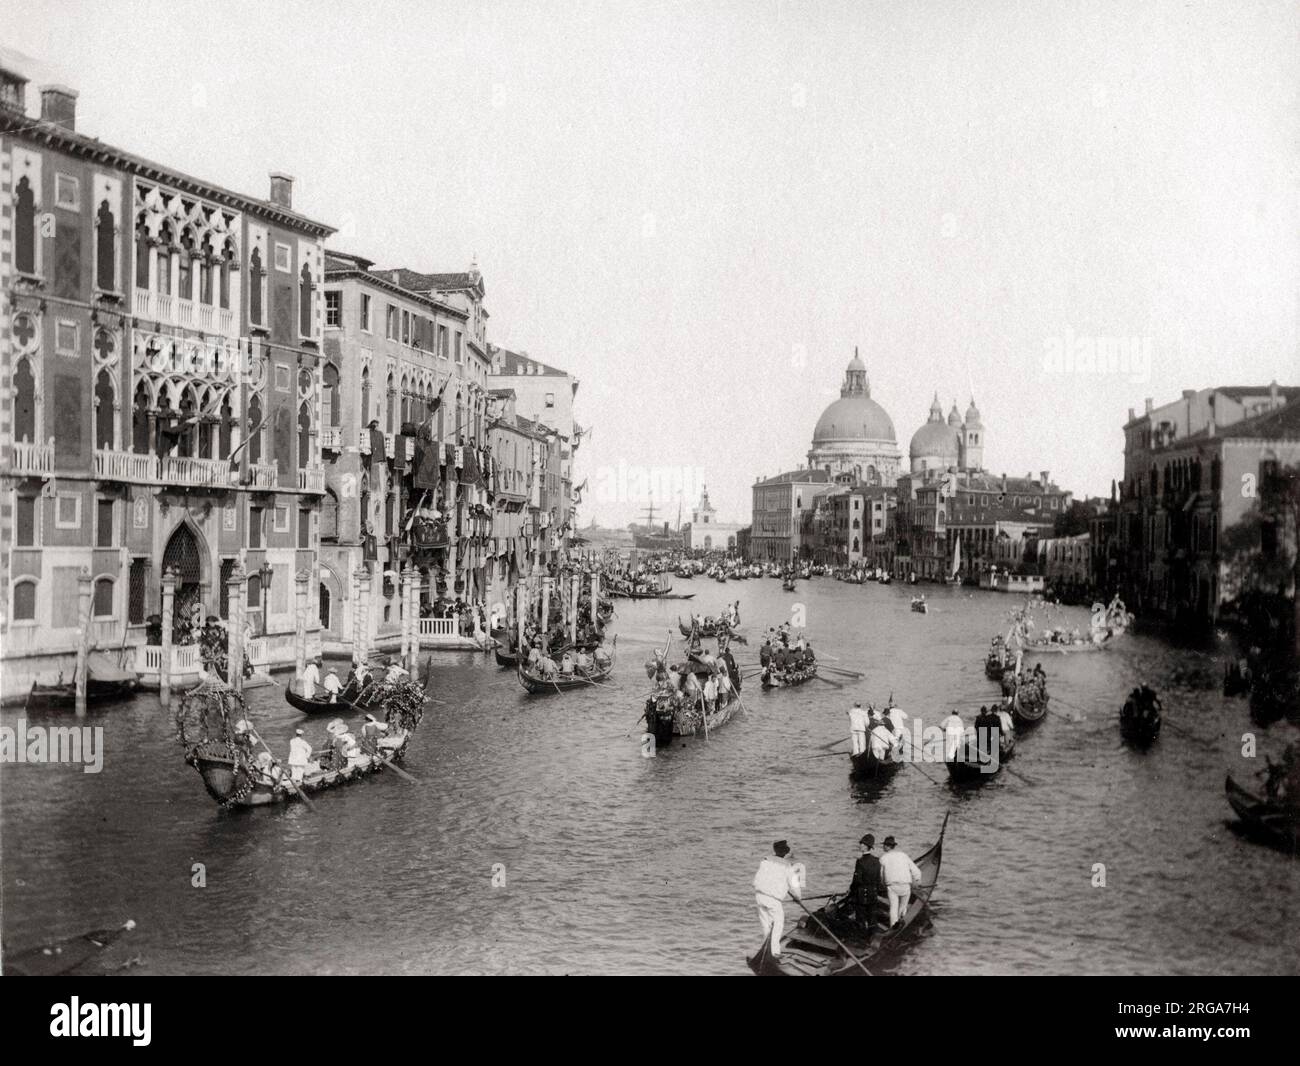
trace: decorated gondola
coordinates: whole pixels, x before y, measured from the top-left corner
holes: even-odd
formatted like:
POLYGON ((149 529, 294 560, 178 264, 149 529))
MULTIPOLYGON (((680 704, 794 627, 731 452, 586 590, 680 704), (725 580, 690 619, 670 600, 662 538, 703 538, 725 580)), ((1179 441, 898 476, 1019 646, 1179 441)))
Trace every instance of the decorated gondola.
POLYGON ((954 757, 944 761, 951 781, 962 783, 982 782, 998 774, 1008 759, 1014 754, 1016 739, 1014 731, 999 729, 999 750, 995 759, 992 751, 984 749, 979 735, 968 732, 954 757))
POLYGON ((1231 775, 1226 775, 1225 790, 1228 802, 1240 820, 1242 830, 1247 835, 1294 855, 1300 850, 1300 807, 1292 803, 1274 801, 1257 796, 1235 782, 1231 775))
MULTIPOLYGON (((944 837, 948 820, 946 814, 938 841, 914 860, 923 877, 913 888, 910 900, 898 928, 876 933, 868 940, 855 913, 853 902, 847 898, 834 898, 823 907, 800 919, 781 939, 781 955, 772 957, 770 940, 765 940, 757 953, 747 960, 751 969, 760 976, 872 976, 871 962, 887 962, 911 942, 924 927, 930 899, 939 875, 944 837)), ((878 913, 889 914, 888 900, 882 897, 877 904, 878 913)))
POLYGON ((924 597, 913 597, 910 602, 910 609, 915 612, 922 613, 928 613, 928 605, 924 597))
POLYGON ((1018 727, 1025 728, 1037 725, 1046 717, 1049 707, 1050 695, 1047 691, 1045 680, 1040 683, 1026 682, 1014 684, 1012 689, 1010 709, 1013 718, 1018 727))
POLYGON ((427 693, 418 683, 405 679, 375 683, 376 694, 370 705, 381 709, 389 730, 375 742, 359 746, 356 756, 345 756, 332 748, 318 754, 319 758, 308 766, 300 783, 294 783, 287 768, 273 756, 255 731, 247 727, 243 697, 211 675, 184 694, 176 713, 177 736, 185 750, 185 759, 200 775, 210 796, 223 807, 251 807, 293 802, 311 794, 352 783, 375 774, 401 761, 423 714, 427 693))
POLYGON ((674 737, 707 736, 729 722, 742 707, 739 695, 733 690, 728 700, 708 713, 699 701, 691 702, 680 693, 660 690, 647 699, 644 713, 648 731, 654 734, 656 747, 669 747, 674 737))

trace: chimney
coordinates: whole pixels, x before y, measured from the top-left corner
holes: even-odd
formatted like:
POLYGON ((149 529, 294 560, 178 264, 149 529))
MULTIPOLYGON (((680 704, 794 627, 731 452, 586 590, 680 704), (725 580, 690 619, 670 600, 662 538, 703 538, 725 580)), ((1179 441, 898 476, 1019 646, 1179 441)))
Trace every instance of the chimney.
POLYGON ((271 202, 287 209, 292 209, 292 190, 294 178, 287 174, 280 172, 270 172, 270 198, 271 202))
POLYGON ((41 87, 41 120, 52 123, 75 132, 76 100, 78 95, 77 91, 62 85, 49 85, 41 87))
POLYGON ((1186 400, 1192 399, 1196 394, 1195 390, 1189 389, 1183 389, 1182 392, 1182 397, 1186 400))
POLYGON ((1041 483, 1043 488, 1047 488, 1049 484, 1049 477, 1050 471, 1045 470, 1041 472, 1041 483))
POLYGON ((1146 398, 1144 402, 1145 402, 1145 413, 1150 414, 1153 409, 1153 398, 1146 398))
POLYGON ((1132 407, 1128 407, 1128 421, 1131 422, 1135 420, 1135 409, 1132 407))

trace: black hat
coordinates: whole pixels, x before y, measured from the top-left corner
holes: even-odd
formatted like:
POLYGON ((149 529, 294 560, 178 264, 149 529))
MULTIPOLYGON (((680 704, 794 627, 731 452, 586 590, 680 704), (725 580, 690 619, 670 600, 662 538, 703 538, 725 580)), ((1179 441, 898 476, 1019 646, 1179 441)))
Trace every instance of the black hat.
POLYGON ((875 837, 869 833, 861 837, 859 843, 869 848, 875 847, 875 837))
POLYGON ((774 842, 773 847, 774 853, 779 857, 783 857, 789 854, 791 850, 785 839, 774 842))
POLYGON ((896 846, 896 841, 893 835, 888 835, 883 842, 883 846, 889 848, 896 846))

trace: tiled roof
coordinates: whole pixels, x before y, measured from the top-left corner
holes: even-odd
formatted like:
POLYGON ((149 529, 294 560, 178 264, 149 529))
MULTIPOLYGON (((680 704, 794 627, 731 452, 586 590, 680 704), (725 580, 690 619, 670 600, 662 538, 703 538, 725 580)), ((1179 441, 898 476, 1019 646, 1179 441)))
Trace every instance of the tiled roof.
POLYGON ((825 470, 809 469, 798 469, 793 471, 789 471, 761 481, 756 484, 763 486, 793 483, 827 483, 830 479, 830 475, 825 470))
POLYGON ((498 376, 546 376, 569 377, 566 372, 530 357, 524 353, 520 353, 489 345, 488 354, 492 364, 492 374, 498 376))
MULTIPOLYGON (((1228 438, 1263 439, 1300 439, 1300 399, 1293 399, 1286 405, 1245 420, 1220 428, 1216 427, 1215 435, 1228 438)), ((1204 440, 1210 436, 1207 429, 1183 438, 1183 441, 1204 440)), ((1300 397, 1300 389, 1292 390, 1300 397)))
MULTIPOLYGON (((1270 394, 1274 385, 1265 385, 1263 386, 1230 386, 1215 388, 1215 392, 1224 394, 1234 399, 1242 399, 1248 397, 1256 397, 1270 394)), ((1277 394, 1289 402, 1300 397, 1300 386, 1277 386, 1277 394)))
POLYGON ((435 291, 445 292, 470 290, 482 287, 481 275, 468 272, 450 273, 424 273, 404 268, 395 268, 384 272, 397 277, 396 281, 401 287, 420 292, 435 291))

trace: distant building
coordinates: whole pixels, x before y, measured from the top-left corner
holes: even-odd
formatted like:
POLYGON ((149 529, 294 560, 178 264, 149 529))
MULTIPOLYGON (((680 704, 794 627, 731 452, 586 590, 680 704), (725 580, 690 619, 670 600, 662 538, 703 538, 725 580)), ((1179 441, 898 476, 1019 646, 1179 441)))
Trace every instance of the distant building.
POLYGON ((741 527, 736 523, 718 523, 716 511, 710 503, 706 486, 703 486, 700 503, 691 511, 691 521, 682 528, 683 547, 688 551, 707 550, 734 551, 736 547, 736 534, 741 527))
POLYGON ((809 469, 820 470, 832 477, 844 477, 870 484, 892 484, 899 471, 900 461, 893 423, 883 408, 870 397, 870 387, 865 366, 856 352, 846 369, 840 397, 826 408, 815 426, 811 447, 807 455, 809 469))
POLYGON ((812 534, 807 525, 807 517, 811 514, 817 493, 830 483, 830 475, 824 470, 798 469, 754 482, 753 491, 753 519, 751 527, 751 558, 758 562, 788 563, 811 554, 812 534))

